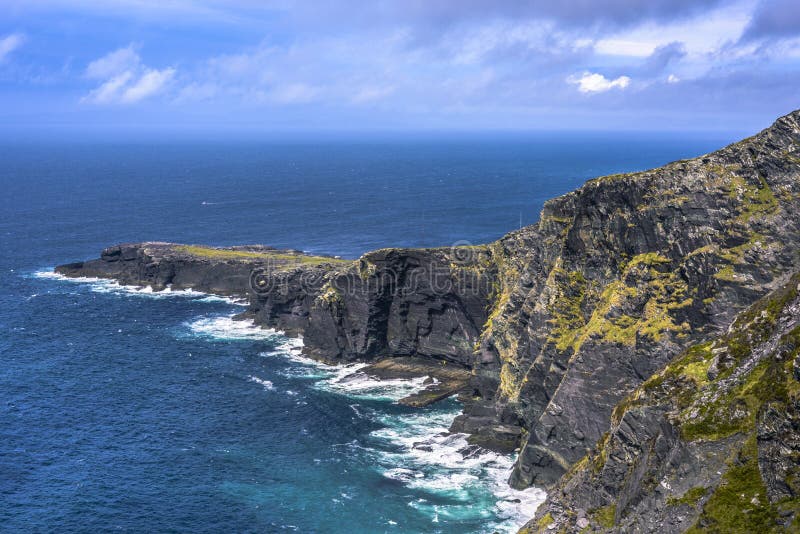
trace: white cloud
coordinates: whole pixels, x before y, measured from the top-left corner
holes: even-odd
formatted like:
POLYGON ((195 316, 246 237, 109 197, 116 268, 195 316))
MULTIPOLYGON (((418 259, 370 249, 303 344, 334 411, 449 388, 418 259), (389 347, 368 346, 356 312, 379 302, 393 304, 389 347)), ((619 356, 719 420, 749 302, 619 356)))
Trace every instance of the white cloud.
POLYGON ((127 47, 116 50, 90 63, 86 70, 86 75, 91 78, 100 79, 106 79, 118 75, 123 72, 132 70, 138 67, 141 61, 132 44, 127 47))
POLYGON ((136 102, 160 92, 174 76, 175 72, 175 68, 168 68, 161 70, 152 69, 147 71, 134 83, 125 89, 120 98, 124 102, 136 102))
POLYGON ((680 78, 673 74, 670 74, 667 79, 667 82, 671 84, 678 83, 680 80, 680 78))
POLYGON ((142 64, 141 60, 133 44, 116 50, 90 63, 86 70, 86 77, 94 79, 105 80, 101 85, 91 91, 80 100, 99 104, 122 103, 132 103, 140 101, 163 91, 175 76, 176 70, 170 67, 161 70, 150 68, 142 64))
POLYGON ((102 104, 114 101, 118 96, 123 87, 132 79, 132 72, 124 72, 113 77, 89 93, 83 100, 102 104))
POLYGON ((0 40, 0 61, 2 61, 12 52, 18 48, 24 43, 25 39, 24 35, 16 33, 8 35, 0 40))
POLYGON ((597 73, 590 73, 588 71, 579 76, 574 75, 567 78, 567 82, 578 85, 578 90, 583 93, 591 93, 604 92, 615 88, 624 89, 630 84, 631 79, 627 76, 621 76, 613 80, 610 80, 601 74, 597 73))
POLYGON ((718 8, 701 14, 688 20, 674 21, 667 23, 649 22, 605 37, 596 42, 596 51, 601 54, 641 57, 649 55, 657 47, 676 41, 684 43, 688 54, 694 57, 715 52, 726 43, 735 41, 740 36, 751 19, 754 0, 737 0, 724 3, 718 8))

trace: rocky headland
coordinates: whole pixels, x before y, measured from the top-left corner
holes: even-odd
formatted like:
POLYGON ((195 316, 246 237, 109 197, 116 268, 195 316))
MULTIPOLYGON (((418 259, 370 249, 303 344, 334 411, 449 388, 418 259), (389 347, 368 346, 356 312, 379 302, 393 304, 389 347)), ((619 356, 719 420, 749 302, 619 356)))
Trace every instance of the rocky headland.
POLYGON ((244 318, 303 337, 307 355, 327 362, 376 361, 374 373, 429 372, 431 368, 448 370, 437 381, 451 386, 407 403, 421 404, 458 391, 465 408, 451 429, 470 433, 472 443, 503 450, 521 450, 510 483, 516 487, 551 486, 550 497, 526 530, 680 532, 695 527, 727 532, 724 521, 791 530, 796 514, 795 470, 797 466, 796 373, 789 373, 797 280, 789 278, 800 269, 800 112, 793 112, 756 135, 715 152, 648 171, 602 177, 545 204, 539 222, 486 245, 430 249, 381 249, 351 261, 255 246, 224 248, 155 243, 121 245, 104 250, 99 259, 57 267, 63 275, 113 278, 127 284, 193 289, 250 299, 244 318), (733 493, 748 496, 750 505, 732 499, 733 493))

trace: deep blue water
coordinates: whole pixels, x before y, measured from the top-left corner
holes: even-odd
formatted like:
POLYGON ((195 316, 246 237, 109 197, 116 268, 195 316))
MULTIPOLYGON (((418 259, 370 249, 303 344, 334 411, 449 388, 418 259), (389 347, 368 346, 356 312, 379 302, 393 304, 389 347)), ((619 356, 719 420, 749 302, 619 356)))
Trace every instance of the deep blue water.
POLYGON ((375 384, 358 375, 356 369, 319 368, 297 357, 292 340, 229 321, 240 306, 201 295, 153 296, 98 282, 75 283, 41 275, 56 264, 96 256, 102 247, 123 241, 161 240, 221 245, 260 243, 353 257, 377 247, 448 245, 456 241, 485 242, 536 219, 543 202, 597 175, 646 168, 707 152, 731 140, 718 137, 554 135, 309 142, 121 144, 104 143, 12 144, 0 146, 0 414, 0 530, 59 531, 133 530, 137 531, 478 532, 513 529, 541 498, 541 492, 513 493, 502 484, 513 459, 490 454, 462 460, 463 438, 437 435, 459 409, 453 400, 425 410, 406 409, 392 402, 415 384, 375 384))

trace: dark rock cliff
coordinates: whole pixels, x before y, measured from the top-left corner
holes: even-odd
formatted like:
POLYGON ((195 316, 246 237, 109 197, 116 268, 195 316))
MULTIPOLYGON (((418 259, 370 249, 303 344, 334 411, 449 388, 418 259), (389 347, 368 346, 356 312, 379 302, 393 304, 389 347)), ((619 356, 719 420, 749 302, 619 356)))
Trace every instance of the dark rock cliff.
POLYGON ((518 420, 528 432, 511 482, 516 486, 553 484, 607 430, 610 413, 618 401, 690 344, 721 332, 737 312, 782 282, 798 265, 800 190, 800 113, 794 112, 757 135, 713 153, 646 172, 603 177, 545 205, 539 224, 503 238, 495 246, 502 288, 481 339, 475 363, 477 389, 483 397, 492 399, 497 414, 506 421, 518 420))
POLYGON ((125 285, 149 286, 158 291, 166 289, 191 289, 220 295, 246 297, 250 294, 251 279, 254 271, 268 270, 279 275, 299 269, 314 271, 318 269, 328 271, 334 266, 345 262, 339 259, 319 256, 309 256, 293 250, 280 250, 259 245, 223 248, 156 242, 114 245, 102 251, 100 258, 57 266, 55 272, 72 277, 93 277, 114 279, 125 285))
MULTIPOLYGON (((552 485, 608 431, 614 406, 689 346, 721 335, 738 312, 781 284, 800 267, 800 222, 794 214, 800 213, 800 112, 793 112, 759 134, 707 155, 644 172, 609 176, 592 180, 576 191, 547 202, 537 224, 512 233, 489 245, 443 249, 384 249, 350 262, 252 249, 222 249, 146 244, 107 250, 100 260, 58 268, 64 274, 103 276, 160 287, 187 287, 226 294, 249 292, 251 305, 246 314, 262 324, 304 335, 306 353, 326 361, 365 360, 395 356, 430 358, 468 369, 472 374, 469 394, 462 394, 466 412, 454 422, 453 429, 474 433, 474 442, 506 449, 522 446, 511 481, 514 486, 552 485)), ((653 428, 646 431, 672 437, 669 429, 653 428)), ((644 416, 647 421, 660 417, 655 411, 644 416)), ((777 421, 776 429, 794 424, 777 421)))
MULTIPOLYGON (((286 290, 272 289, 256 292, 251 300, 250 312, 259 322, 281 326, 293 321, 302 332, 308 354, 323 360, 362 360, 390 356, 420 356, 449 361, 464 366, 471 365, 473 352, 486 319, 492 296, 492 275, 491 256, 486 247, 459 247, 452 249, 384 249, 369 253, 351 264, 318 277, 302 272, 287 276, 286 290)), ((280 286, 285 284, 272 278, 269 285, 280 286)))
POLYGON ((800 342, 800 275, 796 275, 783 287, 768 295, 738 316, 726 333, 710 342, 695 345, 649 379, 614 409, 611 427, 595 447, 563 477, 522 532, 601 532, 712 532, 737 533, 800 531, 800 342))

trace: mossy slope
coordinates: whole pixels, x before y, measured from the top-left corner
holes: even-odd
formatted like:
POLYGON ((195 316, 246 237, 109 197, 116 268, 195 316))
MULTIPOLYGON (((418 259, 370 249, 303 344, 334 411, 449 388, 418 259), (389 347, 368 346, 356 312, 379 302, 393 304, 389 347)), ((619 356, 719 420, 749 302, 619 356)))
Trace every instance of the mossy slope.
POLYGON ((562 480, 536 515, 561 528, 579 530, 576 520, 578 510, 595 510, 587 515, 589 525, 596 531, 771 533, 800 531, 800 366, 800 273, 737 316, 726 334, 713 341, 695 345, 638 388, 614 409, 610 433, 562 480))

